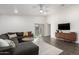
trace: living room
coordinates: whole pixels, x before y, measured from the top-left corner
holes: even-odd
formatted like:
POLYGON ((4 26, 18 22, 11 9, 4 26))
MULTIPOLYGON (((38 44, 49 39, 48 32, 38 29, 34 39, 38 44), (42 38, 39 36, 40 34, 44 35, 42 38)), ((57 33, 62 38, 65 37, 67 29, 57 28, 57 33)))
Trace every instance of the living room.
POLYGON ((79 44, 79 32, 78 34, 79 30, 78 25, 79 25, 78 23, 79 15, 78 17, 79 13, 79 4, 0 4, 0 42, 1 42, 0 44, 1 48, 0 51, 0 55, 79 55, 78 51, 79 47, 78 48, 79 44), (65 25, 65 27, 63 29, 59 28, 59 25, 65 25), (9 45, 13 47, 11 47, 2 47, 3 46, 7 46, 9 45), (17 43, 18 40, 20 44, 21 42, 21 44, 18 45, 18 41, 17 43), (11 41, 7 39, 12 39, 12 41, 11 41), (16 46, 18 48, 15 48, 14 47, 16 46), (6 41, 6 42, 2 43, 4 41, 6 41), (8 44, 6 43, 7 41, 8 42, 8 44), (65 28, 67 27, 68 29, 65 28), (7 40, 2 40, 5 39, 7 40), (66 33, 66 37, 65 35, 66 33), (14 48, 14 49, 13 49, 11 48, 14 48), (56 34, 57 33, 59 34, 56 34), (15 37, 17 38, 14 38, 15 37), (15 40, 17 41, 14 41, 15 40))
POLYGON ((31 55, 29 54, 34 55, 35 53, 35 55, 39 54, 39 46, 35 45, 35 44, 31 43, 31 46, 30 46, 30 42, 32 42, 34 39, 34 43, 36 42, 37 43, 36 41, 39 41, 37 40, 41 33, 42 36, 49 36, 50 34, 48 31, 48 27, 49 23, 48 25, 46 21, 46 16, 41 14, 40 15, 40 11, 41 7, 40 4, 1 4, 0 7, 1 8, 0 11, 0 28, 1 26, 0 35, 0 40, 1 38, 0 43, 1 48, 0 53, 0 55, 31 55), (7 45, 8 47, 7 41, 9 44, 10 45, 8 48, 7 45), (17 47, 17 45, 19 45, 17 50, 17 48, 15 48, 15 46, 17 47), (21 49, 22 45, 23 47, 22 52, 21 49), (27 46, 28 47, 24 48, 26 45, 27 43, 27 46), (34 48, 33 50, 29 50, 33 48, 34 48), (26 43, 22 43, 21 42, 26 42, 26 43), (40 25, 44 25, 44 29, 43 26, 40 25), (18 44, 19 43, 21 43, 22 44, 18 44), (10 47, 11 45, 13 47, 10 47), (31 48, 29 49, 28 49, 29 47, 31 48), (14 50, 11 49, 14 48, 14 50), (39 29, 38 27, 39 24, 39 29), (6 40, 7 42, 5 42, 6 40), (33 13, 34 12, 36 13, 33 13), (9 39, 11 40, 8 40, 9 39), (25 51, 26 50, 28 51, 25 51))

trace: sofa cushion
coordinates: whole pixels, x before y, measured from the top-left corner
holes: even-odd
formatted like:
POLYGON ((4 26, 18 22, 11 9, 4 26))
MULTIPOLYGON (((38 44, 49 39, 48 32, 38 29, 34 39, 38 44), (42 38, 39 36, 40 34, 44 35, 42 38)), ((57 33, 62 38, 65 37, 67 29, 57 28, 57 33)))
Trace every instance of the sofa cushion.
POLYGON ((23 32, 16 32, 16 35, 19 36, 23 36, 23 32))
POLYGON ((14 49, 14 53, 12 54, 17 55, 32 55, 40 53, 39 52, 39 47, 33 43, 31 42, 22 42, 24 43, 19 43, 19 45, 14 49))
POLYGON ((8 47, 9 46, 8 42, 3 39, 0 39, 0 47, 8 47))
POLYGON ((1 34, 0 37, 2 39, 9 39, 8 35, 7 34, 6 32, 5 34, 1 34))
POLYGON ((7 42, 8 42, 9 46, 14 48, 15 47, 17 46, 15 45, 14 41, 7 39, 4 40, 7 42))
POLYGON ((16 32, 10 32, 6 33, 11 35, 13 34, 16 34, 16 32))
POLYGON ((16 32, 17 38, 19 42, 19 43, 24 42, 22 40, 23 36, 23 32, 16 32))
POLYGON ((16 46, 16 48, 19 43, 18 39, 16 38, 12 38, 8 40, 10 40, 14 41, 14 42, 16 46))
POLYGON ((9 39, 17 37, 17 35, 15 34, 8 34, 9 38, 9 39))

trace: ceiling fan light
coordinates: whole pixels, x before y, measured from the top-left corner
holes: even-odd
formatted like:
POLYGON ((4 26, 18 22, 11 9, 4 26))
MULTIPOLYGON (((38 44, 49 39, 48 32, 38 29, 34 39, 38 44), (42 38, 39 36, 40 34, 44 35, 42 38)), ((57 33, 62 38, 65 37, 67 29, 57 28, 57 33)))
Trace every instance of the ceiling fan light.
POLYGON ((43 10, 40 10, 40 13, 43 13, 43 10))

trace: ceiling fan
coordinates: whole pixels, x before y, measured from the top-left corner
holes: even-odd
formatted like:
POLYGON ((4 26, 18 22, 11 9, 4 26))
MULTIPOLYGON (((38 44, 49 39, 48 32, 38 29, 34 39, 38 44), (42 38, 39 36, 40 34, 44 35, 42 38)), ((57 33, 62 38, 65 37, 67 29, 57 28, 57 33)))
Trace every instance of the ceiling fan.
POLYGON ((40 10, 40 14, 47 14, 47 12, 44 4, 39 4, 40 10))

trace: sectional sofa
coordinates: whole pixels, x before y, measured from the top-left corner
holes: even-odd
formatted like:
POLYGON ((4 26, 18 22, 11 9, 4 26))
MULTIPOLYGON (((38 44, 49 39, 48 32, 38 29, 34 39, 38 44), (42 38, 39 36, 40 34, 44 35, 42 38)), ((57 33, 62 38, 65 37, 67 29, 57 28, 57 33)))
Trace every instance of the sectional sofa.
POLYGON ((26 32, 28 33, 20 32, 7 32, 9 33, 2 34, 0 35, 0 39, 6 40, 10 40, 14 42, 15 46, 16 47, 10 46, 12 45, 4 47, 0 47, 0 55, 38 55, 39 53, 39 47, 32 42, 33 41, 28 41, 26 42, 22 40, 24 38, 33 37, 33 36, 32 32, 26 32), (16 34, 16 35, 15 36, 15 34, 16 34))

